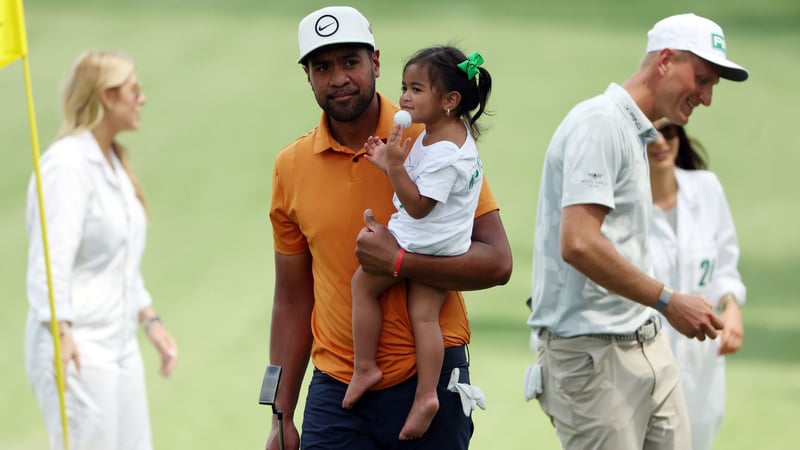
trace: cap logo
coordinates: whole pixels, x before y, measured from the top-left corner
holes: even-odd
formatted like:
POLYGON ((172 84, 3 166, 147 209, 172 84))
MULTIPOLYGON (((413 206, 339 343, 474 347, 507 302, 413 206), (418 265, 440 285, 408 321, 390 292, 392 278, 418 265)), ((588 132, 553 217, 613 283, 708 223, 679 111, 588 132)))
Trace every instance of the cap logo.
POLYGON ((724 53, 726 52, 725 39, 722 35, 718 34, 712 33, 711 37, 712 43, 712 48, 718 49, 724 53))
POLYGON ((328 37, 334 34, 338 31, 339 27, 339 22, 334 16, 330 15, 322 15, 317 21, 315 27, 315 33, 321 37, 328 37))

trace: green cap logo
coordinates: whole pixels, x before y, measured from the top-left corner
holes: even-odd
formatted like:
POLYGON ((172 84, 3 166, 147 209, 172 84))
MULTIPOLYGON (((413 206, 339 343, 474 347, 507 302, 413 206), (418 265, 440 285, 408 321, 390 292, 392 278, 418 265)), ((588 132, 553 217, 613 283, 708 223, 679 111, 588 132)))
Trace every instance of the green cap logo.
POLYGON ((712 48, 718 49, 724 53, 726 53, 725 39, 723 35, 719 34, 712 33, 711 38, 712 48))

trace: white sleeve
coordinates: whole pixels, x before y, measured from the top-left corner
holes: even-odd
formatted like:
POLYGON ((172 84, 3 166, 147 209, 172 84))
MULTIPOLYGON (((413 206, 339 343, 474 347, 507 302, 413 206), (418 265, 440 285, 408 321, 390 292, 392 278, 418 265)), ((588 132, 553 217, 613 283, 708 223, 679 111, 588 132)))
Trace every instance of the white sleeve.
MULTIPOLYGON (((70 293, 70 284, 73 265, 82 238, 83 224, 91 193, 88 175, 77 162, 51 158, 41 166, 41 173, 49 253, 55 309, 58 320, 73 320, 70 293)), ((44 322, 50 320, 50 312, 48 286, 45 264, 44 248, 35 175, 29 183, 27 206, 27 225, 29 237, 29 249, 27 273, 27 289, 28 299, 37 319, 44 322)))
POLYGON ((417 170, 417 175, 414 181, 421 195, 442 203, 446 202, 458 177, 458 171, 453 165, 458 161, 460 149, 454 143, 447 141, 441 141, 429 147, 417 170))
POLYGON ((152 304, 152 299, 144 284, 144 283, 140 268, 137 268, 135 273, 132 287, 133 293, 133 298, 135 299, 137 311, 140 311, 152 304))
POLYGON ((577 125, 571 132, 564 145, 563 166, 563 185, 562 208, 572 205, 581 204, 600 204, 613 209, 615 205, 614 189, 617 176, 621 168, 621 154, 620 149, 615 148, 615 141, 612 131, 613 127, 600 117, 577 125))
POLYGON ((744 303, 746 296, 746 287, 742 282, 738 267, 738 263, 740 251, 736 232, 733 220, 722 186, 716 176, 712 174, 714 184, 713 189, 717 197, 716 205, 718 216, 718 228, 715 235, 715 240, 718 250, 717 266, 714 271, 713 281, 709 295, 715 301, 725 294, 730 293, 734 295, 740 304, 744 303))

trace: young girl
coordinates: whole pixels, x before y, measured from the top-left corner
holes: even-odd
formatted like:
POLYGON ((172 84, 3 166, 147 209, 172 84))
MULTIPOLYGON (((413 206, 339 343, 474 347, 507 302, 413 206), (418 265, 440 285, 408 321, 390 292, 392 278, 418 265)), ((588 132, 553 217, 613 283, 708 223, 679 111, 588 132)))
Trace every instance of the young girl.
MULTIPOLYGON (((425 128, 409 152, 410 138, 401 143, 403 125, 396 123, 385 144, 376 136, 370 137, 365 145, 368 159, 387 173, 395 190, 394 203, 397 210, 387 225, 400 246, 394 277, 370 274, 359 268, 352 278, 353 333, 355 358, 354 374, 343 401, 343 407, 351 408, 366 391, 381 379, 382 374, 375 361, 382 320, 379 298, 383 292, 398 281, 397 274, 405 251, 434 255, 451 256, 465 253, 470 246, 473 220, 482 183, 482 168, 475 141, 481 132, 476 122, 484 112, 491 89, 491 77, 486 69, 479 67, 484 59, 476 52, 468 57, 454 47, 432 47, 418 51, 404 66, 400 107, 411 115, 413 122, 425 124, 425 128)), ((436 390, 441 371, 444 349, 438 319, 446 291, 407 279, 408 311, 415 338, 418 379, 414 402, 399 436, 401 440, 418 438, 425 433, 439 408, 436 390)))

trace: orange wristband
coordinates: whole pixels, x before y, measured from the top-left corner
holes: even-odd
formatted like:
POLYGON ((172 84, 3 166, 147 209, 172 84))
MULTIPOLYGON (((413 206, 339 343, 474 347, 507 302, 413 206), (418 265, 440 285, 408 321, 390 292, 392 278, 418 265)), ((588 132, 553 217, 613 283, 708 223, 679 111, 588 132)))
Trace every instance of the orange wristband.
POLYGON ((394 277, 398 277, 404 254, 405 254, 405 250, 402 248, 400 248, 397 255, 393 270, 393 275, 394 277))

